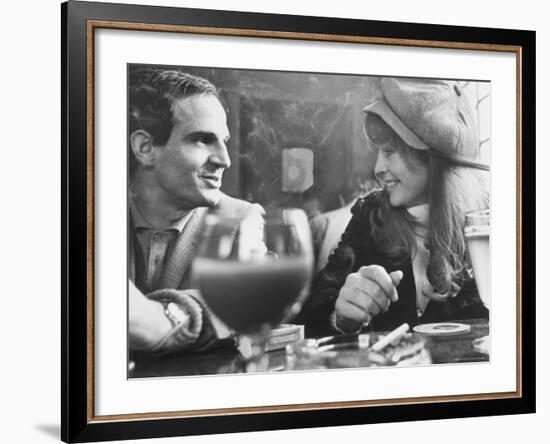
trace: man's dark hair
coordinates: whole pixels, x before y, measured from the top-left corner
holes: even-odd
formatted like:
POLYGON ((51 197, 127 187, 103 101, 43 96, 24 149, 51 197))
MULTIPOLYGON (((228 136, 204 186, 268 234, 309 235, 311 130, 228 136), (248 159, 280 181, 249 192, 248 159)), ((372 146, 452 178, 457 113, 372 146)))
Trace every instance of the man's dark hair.
MULTIPOLYGON (((129 67, 129 113, 128 138, 135 131, 139 129, 145 130, 151 135, 153 144, 163 146, 168 140, 173 127, 173 103, 182 98, 200 94, 211 94, 219 99, 218 89, 210 82, 203 78, 194 76, 177 69, 172 69, 145 67, 129 67)), ((132 153, 130 157, 131 173, 134 169, 134 157, 132 153)))

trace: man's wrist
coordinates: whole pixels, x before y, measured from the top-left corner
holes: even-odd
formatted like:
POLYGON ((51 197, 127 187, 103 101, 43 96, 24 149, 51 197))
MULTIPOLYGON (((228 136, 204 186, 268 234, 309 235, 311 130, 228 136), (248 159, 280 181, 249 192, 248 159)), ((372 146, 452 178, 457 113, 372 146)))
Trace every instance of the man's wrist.
POLYGON ((190 323, 190 317, 180 305, 173 301, 168 302, 164 302, 162 303, 164 314, 171 324, 174 330, 176 335, 182 337, 179 339, 186 340, 187 338, 186 331, 190 323))
POLYGON ((175 351, 194 346, 200 334, 202 327, 202 311, 200 304, 182 290, 168 289, 164 289, 153 292, 147 295, 156 305, 161 310, 163 322, 168 324, 168 329, 159 341, 152 347, 151 351, 156 352, 175 351))
POLYGON ((172 302, 166 302, 162 303, 164 314, 168 319, 171 323, 173 327, 189 322, 189 317, 176 303, 171 301, 172 302))

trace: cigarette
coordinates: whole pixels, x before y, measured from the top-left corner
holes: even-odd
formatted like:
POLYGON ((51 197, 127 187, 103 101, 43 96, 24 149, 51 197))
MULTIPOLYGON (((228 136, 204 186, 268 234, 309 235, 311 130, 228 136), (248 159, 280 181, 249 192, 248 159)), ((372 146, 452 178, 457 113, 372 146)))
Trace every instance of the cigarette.
POLYGON ((407 333, 410 327, 407 323, 403 324, 380 339, 373 345, 371 349, 376 352, 379 352, 392 342, 399 339, 407 333))

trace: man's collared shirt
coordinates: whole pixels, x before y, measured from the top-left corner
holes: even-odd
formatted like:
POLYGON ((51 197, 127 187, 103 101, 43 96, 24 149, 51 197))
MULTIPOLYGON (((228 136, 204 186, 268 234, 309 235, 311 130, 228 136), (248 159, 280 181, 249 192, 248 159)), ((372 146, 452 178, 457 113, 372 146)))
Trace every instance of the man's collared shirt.
POLYGON ((165 262, 170 255, 178 235, 182 232, 193 213, 194 210, 187 213, 168 227, 164 229, 155 229, 147 219, 140 213, 135 204, 135 199, 131 191, 129 194, 129 205, 134 224, 135 234, 136 239, 144 259, 145 275, 144 281, 148 292, 156 290, 161 276, 164 269, 165 262))

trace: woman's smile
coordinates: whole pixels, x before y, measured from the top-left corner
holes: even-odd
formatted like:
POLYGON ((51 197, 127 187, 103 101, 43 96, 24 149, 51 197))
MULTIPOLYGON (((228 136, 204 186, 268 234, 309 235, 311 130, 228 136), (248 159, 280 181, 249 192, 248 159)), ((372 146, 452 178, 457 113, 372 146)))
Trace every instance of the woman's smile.
POLYGON ((390 148, 388 147, 378 150, 377 158, 375 166, 375 174, 378 179, 388 194, 390 204, 395 207, 408 207, 427 202, 428 172, 428 168, 426 163, 417 158, 414 150, 401 142, 400 146, 390 148))
POLYGON ((392 179, 390 180, 386 179, 381 181, 384 188, 388 191, 392 190, 395 186, 396 186, 401 182, 398 180, 392 179))

